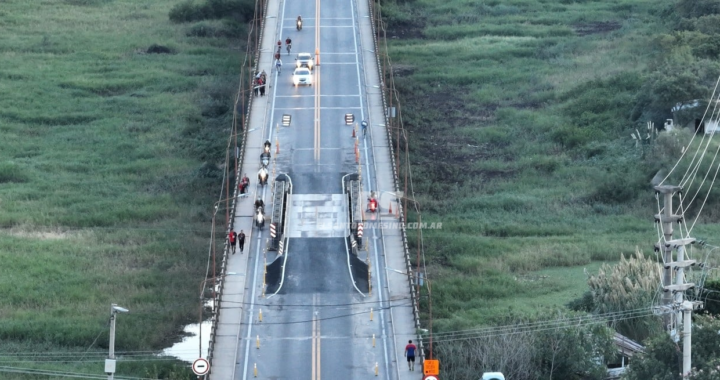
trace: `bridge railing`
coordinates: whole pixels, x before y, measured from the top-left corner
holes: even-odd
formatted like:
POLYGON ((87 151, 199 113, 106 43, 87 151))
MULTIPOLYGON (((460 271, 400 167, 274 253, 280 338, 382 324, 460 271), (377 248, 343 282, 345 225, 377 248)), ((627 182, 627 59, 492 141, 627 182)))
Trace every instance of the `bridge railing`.
MULTIPOLYGON (((406 156, 405 163, 406 167, 404 188, 400 188, 400 169, 399 140, 401 135, 407 139, 402 121, 398 93, 396 89, 392 69, 392 65, 388 51, 386 25, 381 14, 380 0, 368 0, 377 65, 381 81, 380 85, 383 103, 388 147, 393 168, 394 185, 396 193, 405 190, 403 194, 407 197, 407 184, 409 173, 409 161, 406 156), (393 131, 397 131, 397 148, 393 148, 393 131)), ((406 211, 401 202, 398 202, 398 213, 402 230, 402 237, 407 277, 411 290, 411 298, 413 305, 413 315, 416 332, 421 331, 420 306, 417 280, 413 273, 421 274, 419 267, 414 270, 410 256, 406 225, 406 211)), ((425 350, 423 337, 418 334, 417 338, 421 362, 424 360, 425 350)), ((418 230, 419 235, 422 240, 422 231, 418 230)), ((417 214, 421 211, 416 209, 417 214)))
MULTIPOLYGON (((255 12, 248 37, 245 57, 240 72, 238 89, 234 103, 232 128, 228 144, 228 152, 226 162, 226 174, 233 170, 234 175, 226 175, 224 183, 226 199, 232 199, 229 209, 229 216, 226 225, 225 237, 234 227, 236 201, 238 197, 238 185, 240 178, 240 171, 245 157, 247 132, 254 98, 253 90, 255 73, 258 69, 259 57, 265 23, 265 15, 267 11, 267 0, 255 0, 255 12), (242 135, 239 147, 237 138, 242 135), (228 195, 232 192, 232 196, 228 195)), ((219 306, 223 299, 224 281, 220 281, 213 300, 214 313, 211 318, 210 338, 208 349, 207 359, 211 369, 220 310, 219 306)), ((229 257, 229 247, 226 238, 225 241, 219 271, 215 278, 224 278, 227 273, 227 261, 229 257)))

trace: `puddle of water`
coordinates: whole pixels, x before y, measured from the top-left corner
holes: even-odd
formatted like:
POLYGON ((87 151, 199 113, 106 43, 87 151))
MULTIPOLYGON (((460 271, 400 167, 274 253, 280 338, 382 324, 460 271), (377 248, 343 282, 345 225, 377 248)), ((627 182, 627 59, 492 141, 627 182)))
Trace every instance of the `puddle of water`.
MULTIPOLYGON (((199 324, 191 324, 185 326, 184 331, 186 336, 179 342, 164 350, 161 355, 169 356, 173 356, 183 361, 192 363, 199 358, 207 358, 208 349, 210 338, 211 326, 212 322, 210 319, 199 324), (202 339, 202 351, 200 356, 199 344, 202 339)), ((213 309, 214 303, 212 299, 207 299, 204 304, 205 309, 213 309)), ((216 291, 220 292, 220 284, 218 280, 216 291)), ((228 272, 227 275, 235 275, 235 272, 228 272)))
POLYGON ((193 324, 185 326, 184 331, 187 335, 182 341, 175 344, 171 347, 164 350, 163 351, 162 355, 177 357, 179 359, 191 363, 200 357, 198 357, 199 352, 200 332, 202 332, 202 358, 207 358, 208 347, 210 336, 211 321, 206 321, 201 324, 193 324))

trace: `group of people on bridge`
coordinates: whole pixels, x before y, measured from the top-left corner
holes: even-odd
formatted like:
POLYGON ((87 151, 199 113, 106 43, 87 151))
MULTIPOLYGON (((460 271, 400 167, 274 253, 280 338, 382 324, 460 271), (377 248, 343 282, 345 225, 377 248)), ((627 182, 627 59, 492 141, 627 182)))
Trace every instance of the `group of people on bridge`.
POLYGON ((265 92, 265 87, 267 79, 267 76, 264 70, 261 72, 257 72, 255 76, 253 88, 254 88, 254 93, 257 97, 258 93, 260 96, 264 96, 265 92))

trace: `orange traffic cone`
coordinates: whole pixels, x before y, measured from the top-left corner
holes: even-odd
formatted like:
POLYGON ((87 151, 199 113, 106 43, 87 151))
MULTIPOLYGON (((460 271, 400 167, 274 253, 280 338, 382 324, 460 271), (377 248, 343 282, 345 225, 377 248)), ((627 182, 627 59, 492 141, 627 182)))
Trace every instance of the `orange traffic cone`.
POLYGON ((389 215, 393 215, 392 206, 392 200, 389 204, 389 208, 388 213, 389 215))

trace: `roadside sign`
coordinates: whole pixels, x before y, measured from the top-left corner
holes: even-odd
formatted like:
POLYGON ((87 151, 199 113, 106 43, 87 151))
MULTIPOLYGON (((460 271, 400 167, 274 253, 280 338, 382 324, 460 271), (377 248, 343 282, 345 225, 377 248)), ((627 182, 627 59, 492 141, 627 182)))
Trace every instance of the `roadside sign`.
POLYGON ((193 362, 192 368, 194 373, 199 376, 207 374, 209 371, 209 364, 207 360, 205 359, 199 358, 193 362))
POLYGON ((439 375, 440 371, 439 370, 440 365, 439 360, 434 360, 426 359, 423 363, 423 371, 424 375, 439 375))
POLYGON ((428 375, 423 377, 423 380, 439 380, 439 377, 438 377, 434 375, 428 375))

